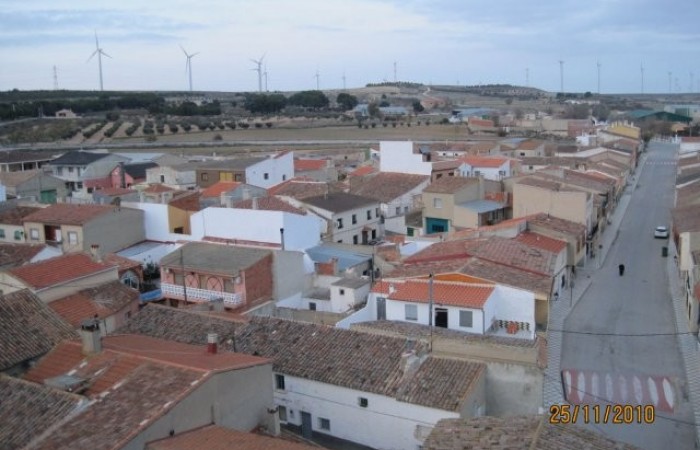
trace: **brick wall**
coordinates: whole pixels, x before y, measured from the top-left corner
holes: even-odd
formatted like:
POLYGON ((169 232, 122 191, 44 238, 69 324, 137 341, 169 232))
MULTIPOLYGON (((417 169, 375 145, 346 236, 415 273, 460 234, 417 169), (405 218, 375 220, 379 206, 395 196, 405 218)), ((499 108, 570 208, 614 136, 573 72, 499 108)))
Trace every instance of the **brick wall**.
POLYGON ((315 263, 316 273, 320 275, 338 276, 337 269, 337 265, 338 261, 335 257, 329 261, 325 263, 315 263))
POLYGON ((273 269, 272 271, 273 257, 271 253, 242 272, 245 280, 246 298, 246 307, 250 307, 264 302, 272 298, 273 292, 273 269))

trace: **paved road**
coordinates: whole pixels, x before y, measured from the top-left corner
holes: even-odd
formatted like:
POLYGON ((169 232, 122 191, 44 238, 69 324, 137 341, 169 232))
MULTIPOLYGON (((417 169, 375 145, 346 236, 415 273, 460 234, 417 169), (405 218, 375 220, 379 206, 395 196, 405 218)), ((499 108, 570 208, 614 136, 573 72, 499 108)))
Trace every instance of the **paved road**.
POLYGON ((647 160, 636 190, 625 193, 632 196, 617 237, 602 267, 592 275, 591 285, 564 322, 561 363, 562 378, 571 403, 607 405, 610 401, 631 404, 657 403, 656 419, 653 424, 614 425, 592 424, 588 426, 611 437, 648 449, 685 449, 694 447, 695 433, 683 362, 678 344, 666 269, 667 260, 660 255, 665 241, 652 238, 656 225, 669 224, 670 207, 673 203, 673 185, 675 177, 674 147, 656 143, 651 145, 647 160), (625 264, 625 276, 618 276, 618 264, 625 264))

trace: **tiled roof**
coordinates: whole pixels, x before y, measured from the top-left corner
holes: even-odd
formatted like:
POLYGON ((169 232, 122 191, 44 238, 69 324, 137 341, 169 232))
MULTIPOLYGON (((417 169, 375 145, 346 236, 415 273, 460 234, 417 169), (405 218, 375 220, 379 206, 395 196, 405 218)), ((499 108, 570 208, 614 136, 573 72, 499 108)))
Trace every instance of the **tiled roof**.
POLYGON ((45 386, 21 380, 0 374, 0 392, 2 392, 2 401, 0 401, 0 441, 3 449, 17 449, 24 448, 34 438, 49 430, 79 408, 83 400, 80 396, 64 392, 45 386))
POLYGON ((294 159, 294 172, 312 171, 321 170, 327 167, 328 160, 324 159, 294 159))
POLYGON ((453 194, 468 185, 480 182, 477 178, 467 177, 459 177, 455 176, 453 177, 443 177, 431 183, 424 191, 426 193, 453 194))
POLYGON ((603 190, 608 190, 615 186, 616 182, 609 178, 601 178, 585 172, 574 170, 564 169, 564 179, 569 182, 574 181, 583 183, 584 185, 594 187, 603 190))
POLYGON ((528 139, 523 141, 518 145, 517 149, 522 150, 534 150, 543 145, 544 143, 545 142, 533 139, 528 139))
POLYGON ((272 253, 268 250, 200 242, 189 242, 175 251, 168 254, 161 259, 161 267, 175 267, 187 270, 232 276, 238 276, 241 271, 246 269, 272 253))
POLYGON ((137 180, 146 178, 146 171, 151 168, 158 167, 158 164, 154 162, 142 162, 140 163, 125 164, 124 169, 125 173, 132 177, 133 179, 137 180))
POLYGON ((54 450, 60 448, 79 450, 109 450, 122 447, 138 433, 165 413, 187 393, 197 387, 197 382, 203 378, 203 373, 182 368, 154 363, 146 363, 137 367, 128 374, 120 385, 109 390, 101 400, 90 404, 85 410, 71 418, 32 447, 38 450, 54 450))
POLYGON ((336 213, 339 213, 364 207, 373 207, 377 204, 377 200, 368 197, 345 193, 343 192, 338 192, 312 197, 308 197, 302 200, 304 203, 329 211, 336 213))
POLYGON ((25 217, 23 222, 35 222, 47 224, 68 225, 82 225, 98 217, 111 211, 115 210, 115 206, 87 204, 79 204, 57 203, 41 209, 25 217))
POLYGON ((254 209, 287 212, 302 215, 306 215, 306 212, 293 206, 286 202, 274 196, 269 196, 267 197, 259 197, 255 199, 251 199, 243 200, 234 204, 233 203, 233 208, 244 209, 254 209))
MULTIPOLYGON (((443 363, 432 357, 428 357, 419 371, 411 376, 404 376, 400 356, 410 349, 405 339, 389 338, 378 339, 372 335, 331 327, 263 317, 252 317, 247 324, 239 324, 190 312, 148 304, 125 326, 125 331, 190 342, 194 339, 204 342, 209 327, 225 330, 232 339, 227 346, 235 345, 237 351, 249 354, 257 354, 273 360, 273 370, 288 375, 391 397, 397 400, 450 411, 458 410, 461 401, 471 390, 484 370, 484 365, 461 361, 443 363), (235 328, 235 337, 231 332, 235 328)), ((413 349, 420 353, 426 350, 424 344, 412 343, 413 349)))
POLYGON ((117 196, 134 194, 138 192, 130 188, 112 187, 103 188, 94 191, 94 195, 109 196, 117 196))
POLYGON ((427 450, 528 450, 532 449, 545 450, 576 449, 605 450, 633 450, 637 447, 610 439, 602 435, 575 425, 551 424, 546 416, 517 416, 504 418, 488 416, 470 419, 442 419, 437 423, 424 443, 423 448, 427 450))
POLYGON ((575 158, 567 157, 539 157, 534 156, 530 157, 517 157, 521 162, 522 166, 548 166, 552 165, 562 167, 575 167, 577 161, 575 158))
POLYGON ((160 193, 176 191, 176 189, 168 187, 168 186, 161 184, 152 184, 147 187, 147 188, 143 190, 143 192, 151 194, 158 194, 160 193))
POLYGON ((5 370, 19 363, 39 356, 49 351, 52 347, 63 339, 77 337, 77 334, 69 324, 64 321, 42 301, 28 290, 22 290, 13 293, 0 296, 0 341, 2 345, 2 351, 0 351, 0 371, 5 370))
POLYGON ((49 163, 52 165, 61 165, 84 166, 106 157, 109 156, 109 153, 98 153, 83 151, 70 151, 53 160, 49 163))
POLYGON ((10 267, 20 266, 29 263, 33 257, 46 248, 46 244, 39 244, 35 245, 31 244, 22 244, 0 243, 0 268, 6 269, 10 267))
POLYGON ((516 184, 520 184, 549 190, 554 191, 580 191, 580 189, 573 188, 566 185, 564 183, 550 180, 546 180, 535 176, 531 176, 522 178, 516 181, 516 184))
POLYGON ((36 207, 16 206, 0 210, 0 224, 9 225, 14 225, 19 226, 23 225, 24 218, 36 212, 41 210, 43 208, 36 207))
POLYGON ((352 171, 353 172, 348 173, 348 176, 355 177, 365 176, 376 172, 377 170, 374 166, 368 165, 364 165, 366 166, 361 166, 352 171))
POLYGON ((63 283, 83 277, 107 271, 114 266, 101 262, 97 262, 90 256, 84 253, 72 253, 44 260, 12 269, 7 271, 12 275, 34 289, 38 290, 63 283))
POLYGON ((108 253, 102 257, 102 260, 105 264, 118 267, 118 271, 121 272, 132 269, 135 269, 141 266, 141 262, 134 260, 118 255, 114 253, 108 253))
MULTIPOLYGON (((432 294, 434 302, 440 304, 477 309, 481 309, 494 291, 494 286, 485 284, 472 284, 457 282, 433 280, 432 294)), ((430 281, 425 279, 411 279, 407 280, 384 280, 378 283, 373 287, 372 291, 388 294, 387 299, 407 302, 428 303, 430 298, 430 281)))
POLYGON ((242 158, 218 160, 212 160, 203 162, 197 169, 210 170, 244 170, 249 167, 264 161, 267 158, 255 157, 249 157, 247 158, 242 158))
POLYGON ((537 248, 557 254, 565 249, 568 244, 564 241, 551 238, 538 233, 530 232, 522 232, 515 239, 531 247, 537 248))
POLYGON ((507 158, 497 157, 480 156, 476 156, 468 155, 460 158, 460 161, 464 162, 468 164, 473 167, 496 168, 501 167, 505 163, 509 161, 507 158))
POLYGON ((47 161, 53 159, 55 156, 55 152, 50 150, 23 150, 19 151, 13 150, 11 151, 4 151, 0 152, 0 163, 12 163, 38 161, 47 161))
POLYGON ((279 184, 268 189, 269 196, 270 195, 288 196, 300 200, 311 197, 323 195, 332 191, 331 185, 325 182, 316 181, 294 178, 279 184))
POLYGON ((671 213, 674 231, 679 233, 686 232, 695 232, 700 231, 700 208, 696 205, 691 205, 672 209, 671 213))
POLYGON ((186 191, 181 194, 175 196, 168 204, 173 207, 186 211, 196 212, 201 210, 200 203, 200 193, 193 191, 186 191))
POLYGON ((461 161, 457 160, 445 160, 443 161, 436 161, 432 163, 432 170, 437 171, 455 169, 461 165, 461 161))
POLYGON ((146 445, 146 450, 191 450, 204 447, 208 450, 319 450, 319 446, 310 446, 277 438, 270 437, 257 434, 238 431, 214 425, 210 425, 153 442, 146 445))
POLYGON ((125 285, 117 280, 92 288, 82 290, 76 293, 49 303, 49 307, 74 327, 79 327, 82 321, 88 319, 96 317, 103 319, 121 310, 130 304, 138 302, 140 297, 138 291, 125 285))
POLYGON ((375 199, 383 203, 388 203, 402 196, 429 180, 429 176, 410 174, 387 172, 380 172, 375 175, 364 177, 361 182, 351 186, 350 193, 375 199))
POLYGON ((44 171, 40 169, 36 169, 34 170, 21 171, 13 172, 0 172, 0 183, 5 186, 15 187, 23 183, 44 171))
POLYGON ((230 191, 236 188, 242 184, 240 182, 228 181, 220 181, 201 191, 202 198, 209 198, 220 197, 222 193, 230 191))
POLYGON ((527 223, 536 226, 572 236, 580 236, 586 233, 586 226, 582 224, 564 219, 558 218, 545 213, 539 213, 527 217, 527 223))

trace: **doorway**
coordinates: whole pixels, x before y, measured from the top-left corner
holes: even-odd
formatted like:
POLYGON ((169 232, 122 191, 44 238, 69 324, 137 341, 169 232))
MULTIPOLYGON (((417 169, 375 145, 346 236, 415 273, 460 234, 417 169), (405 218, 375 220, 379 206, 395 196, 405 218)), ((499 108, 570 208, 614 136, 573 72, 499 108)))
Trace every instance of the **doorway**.
POLYGON ((312 421, 311 414, 307 412, 301 412, 302 424, 302 436, 307 439, 312 439, 312 421))
POLYGON ((444 308, 436 308, 435 311, 435 326, 437 327, 448 328, 448 310, 444 308))

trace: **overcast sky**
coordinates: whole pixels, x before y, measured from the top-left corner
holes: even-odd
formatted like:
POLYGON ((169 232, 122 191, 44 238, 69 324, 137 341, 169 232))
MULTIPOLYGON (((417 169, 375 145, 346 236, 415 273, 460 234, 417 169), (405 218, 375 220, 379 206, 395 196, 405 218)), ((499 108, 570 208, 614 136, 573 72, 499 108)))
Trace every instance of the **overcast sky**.
POLYGON ((316 89, 317 77, 321 89, 343 88, 343 74, 347 88, 359 87, 371 82, 394 81, 394 63, 398 81, 466 85, 504 83, 532 86, 557 93, 560 89, 560 61, 563 61, 564 91, 597 92, 599 72, 601 93, 639 93, 642 88, 642 66, 646 93, 689 92, 700 92, 700 2, 696 0, 589 0, 585 1, 459 0, 109 0, 0 0, 0 89, 54 89, 53 66, 57 68, 58 87, 64 89, 99 89, 98 57, 86 62, 95 49, 95 29, 102 49, 112 58, 102 57, 105 90, 187 90, 186 58, 179 45, 191 53, 200 52, 192 60, 194 90, 257 91, 258 79, 251 59, 263 57, 267 67, 269 91, 316 89))

